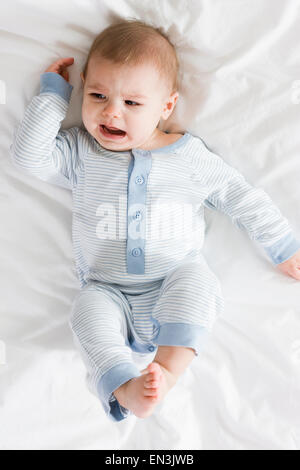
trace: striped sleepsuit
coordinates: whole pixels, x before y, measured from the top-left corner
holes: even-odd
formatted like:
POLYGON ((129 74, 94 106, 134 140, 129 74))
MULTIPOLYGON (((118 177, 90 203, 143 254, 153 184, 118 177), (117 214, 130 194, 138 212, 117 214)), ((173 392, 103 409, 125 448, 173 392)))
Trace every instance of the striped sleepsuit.
POLYGON ((131 412, 118 404, 113 394, 114 390, 131 378, 139 376, 140 372, 132 359, 132 350, 147 355, 161 345, 173 345, 191 347, 197 356, 207 340, 217 316, 223 312, 224 304, 220 283, 207 264, 201 252, 205 231, 204 207, 219 210, 229 215, 236 226, 247 231, 251 239, 258 242, 275 265, 285 261, 300 249, 300 243, 294 236, 290 225, 264 191, 250 185, 238 171, 208 149, 201 139, 187 132, 173 144, 150 151, 135 149, 115 152, 103 148, 84 128, 74 127, 67 130, 59 129, 66 115, 73 87, 58 74, 49 72, 41 74, 39 94, 29 103, 22 121, 16 128, 10 150, 13 164, 21 170, 45 181, 72 190, 73 202, 72 235, 76 268, 81 287, 72 305, 70 324, 74 339, 87 369, 86 383, 90 391, 100 399, 106 413, 112 420, 119 421, 127 417, 131 412))

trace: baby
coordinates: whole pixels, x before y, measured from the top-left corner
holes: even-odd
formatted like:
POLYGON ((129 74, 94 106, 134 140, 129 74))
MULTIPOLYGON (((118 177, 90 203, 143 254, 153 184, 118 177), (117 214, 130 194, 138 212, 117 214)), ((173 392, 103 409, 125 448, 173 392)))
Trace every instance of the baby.
POLYGON ((178 62, 174 46, 160 29, 136 20, 125 20, 105 29, 94 41, 81 76, 83 87, 82 126, 61 130, 61 123, 66 115, 73 87, 69 82, 68 67, 74 63, 74 58, 63 58, 52 64, 41 76, 39 94, 32 99, 15 133, 11 150, 12 161, 18 168, 45 181, 72 190, 73 202, 73 245, 80 290, 72 306, 70 324, 74 338, 87 368, 87 386, 100 400, 106 413, 112 420, 119 421, 131 414, 141 418, 148 417, 206 343, 217 316, 223 312, 224 302, 219 281, 206 262, 201 251, 205 234, 204 206, 227 213, 239 228, 246 230, 251 238, 260 244, 275 265, 285 273, 300 281, 300 243, 294 236, 289 224, 265 192, 250 185, 240 173, 207 148, 202 139, 187 132, 183 134, 162 132, 159 128, 160 120, 169 119, 178 99, 178 62), (139 371, 132 358, 132 351, 147 355, 154 353, 155 357, 145 370, 139 371))

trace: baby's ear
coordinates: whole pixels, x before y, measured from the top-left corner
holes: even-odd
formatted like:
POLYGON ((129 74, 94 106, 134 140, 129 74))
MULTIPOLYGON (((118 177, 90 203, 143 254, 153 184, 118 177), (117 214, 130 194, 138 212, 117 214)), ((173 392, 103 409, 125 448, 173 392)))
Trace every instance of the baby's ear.
POLYGON ((80 73, 81 83, 81 90, 84 91, 84 86, 85 80, 82 72, 80 73))
POLYGON ((172 102, 174 103, 174 107, 179 97, 179 93, 178 91, 174 91, 171 95, 172 102))
POLYGON ((177 91, 174 91, 170 96, 165 105, 162 116, 161 116, 164 120, 168 119, 168 118, 172 113, 176 104, 179 94, 177 91))

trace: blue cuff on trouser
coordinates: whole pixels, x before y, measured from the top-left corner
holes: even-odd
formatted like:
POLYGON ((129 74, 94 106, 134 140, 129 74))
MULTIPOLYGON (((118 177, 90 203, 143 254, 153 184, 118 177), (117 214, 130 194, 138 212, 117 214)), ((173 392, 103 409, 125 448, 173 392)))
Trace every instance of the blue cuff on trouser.
POLYGON ((189 347, 194 349, 196 356, 203 349, 208 339, 210 331, 208 329, 195 324, 177 323, 166 323, 159 326, 159 331, 157 335, 153 340, 153 343, 158 345, 173 346, 182 346, 189 347))
MULTIPOLYGON (((121 363, 107 371, 100 379, 97 386, 97 392, 106 413, 113 421, 121 421, 131 414, 129 410, 121 406, 113 395, 113 391, 129 380, 135 377, 139 377, 141 374, 138 368, 132 363, 121 363)), ((167 323, 159 326, 159 330, 157 335, 151 342, 156 345, 189 347, 194 349, 197 356, 205 345, 210 333, 208 329, 195 324, 177 323, 167 323)))
POLYGON ((117 388, 132 378, 140 376, 141 374, 137 367, 132 363, 122 363, 112 368, 101 377, 97 386, 97 392, 106 413, 113 421, 120 421, 126 418, 131 412, 119 404, 117 400, 112 394, 117 388))

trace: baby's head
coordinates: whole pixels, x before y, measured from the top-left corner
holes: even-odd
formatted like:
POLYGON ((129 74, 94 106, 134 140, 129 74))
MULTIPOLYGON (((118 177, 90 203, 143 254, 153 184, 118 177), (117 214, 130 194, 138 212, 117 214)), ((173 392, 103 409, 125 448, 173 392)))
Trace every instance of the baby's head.
POLYGON ((91 46, 84 69, 81 75, 83 86, 82 120, 87 131, 105 148, 116 151, 123 151, 135 148, 151 148, 161 134, 158 126, 161 119, 165 120, 171 115, 177 100, 178 61, 175 49, 167 37, 159 28, 155 28, 141 21, 131 19, 122 21, 107 28, 98 35, 91 46), (106 131, 103 125, 123 131, 118 134, 113 134, 106 131))

